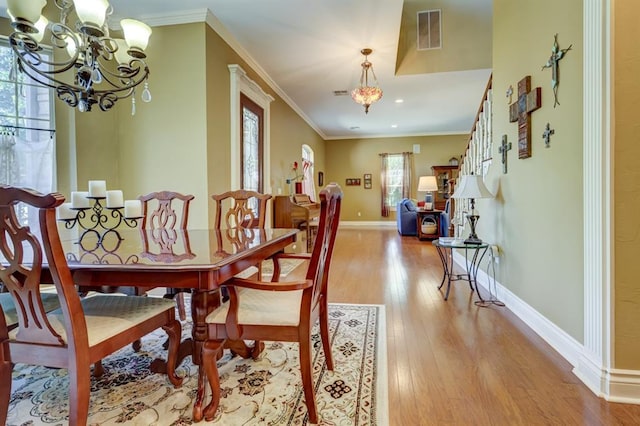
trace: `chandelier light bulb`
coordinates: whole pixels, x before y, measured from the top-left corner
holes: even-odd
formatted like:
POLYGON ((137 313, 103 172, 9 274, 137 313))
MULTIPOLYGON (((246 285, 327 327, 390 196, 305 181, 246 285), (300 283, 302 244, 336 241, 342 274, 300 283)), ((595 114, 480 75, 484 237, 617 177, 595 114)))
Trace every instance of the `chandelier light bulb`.
POLYGON ((41 42, 44 37, 44 34, 47 28, 49 22, 47 18, 43 16, 41 16, 35 24, 35 26, 38 31, 38 32, 33 34, 33 37, 38 43, 41 42))
POLYGON ((128 53, 128 45, 124 39, 114 39, 117 46, 117 49, 114 54, 117 61, 120 66, 128 67, 129 63, 132 58, 128 53))

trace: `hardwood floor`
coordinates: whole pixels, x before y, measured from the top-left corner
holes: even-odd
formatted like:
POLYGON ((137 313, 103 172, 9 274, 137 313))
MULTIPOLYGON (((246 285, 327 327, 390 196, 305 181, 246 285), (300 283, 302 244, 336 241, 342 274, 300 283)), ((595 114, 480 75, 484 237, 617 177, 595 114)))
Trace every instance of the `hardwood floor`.
POLYGON ((395 229, 368 229, 359 227, 339 229, 331 270, 329 296, 331 302, 382 304, 386 305, 390 425, 640 425, 640 405, 609 403, 597 397, 571 373, 572 366, 507 309, 498 307, 482 308, 473 305, 475 298, 465 281, 454 282, 449 301, 443 301, 443 294, 437 288, 442 276, 440 260, 430 242, 400 236, 395 229))

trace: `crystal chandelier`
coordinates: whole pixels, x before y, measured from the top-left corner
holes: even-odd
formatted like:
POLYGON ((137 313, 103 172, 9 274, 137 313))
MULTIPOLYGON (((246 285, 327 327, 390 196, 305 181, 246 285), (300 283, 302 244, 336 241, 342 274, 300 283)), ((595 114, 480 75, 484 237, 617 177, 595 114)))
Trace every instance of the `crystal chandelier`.
POLYGON ((371 104, 379 100, 382 96, 382 90, 378 87, 378 83, 373 68, 372 63, 368 61, 367 56, 372 53, 372 49, 368 48, 365 48, 360 51, 365 57, 365 61, 361 64, 362 68, 362 71, 360 79, 360 85, 351 92, 352 99, 365 107, 365 113, 368 113, 369 107, 371 104), (374 85, 369 87, 368 76, 370 70, 373 77, 374 85))
POLYGON ((12 21, 12 26, 15 30, 9 37, 17 68, 38 83, 54 89, 59 99, 82 112, 91 110, 96 103, 102 111, 107 111, 120 99, 132 96, 132 115, 135 112, 135 87, 144 82, 144 89, 140 98, 147 103, 151 100, 148 84, 149 69, 144 60, 146 56, 145 51, 151 31, 147 24, 131 19, 122 19, 121 24, 125 39, 110 38, 106 19, 113 11, 107 0, 53 0, 60 11, 60 23, 50 23, 41 14, 47 0, 7 0, 7 13, 12 21), (51 34, 51 43, 55 50, 59 49, 62 54, 54 53, 54 59, 43 53, 40 44, 48 27, 51 34), (69 15, 74 9, 77 17, 74 30, 67 23, 69 15), (55 57, 65 58, 57 61, 55 57))

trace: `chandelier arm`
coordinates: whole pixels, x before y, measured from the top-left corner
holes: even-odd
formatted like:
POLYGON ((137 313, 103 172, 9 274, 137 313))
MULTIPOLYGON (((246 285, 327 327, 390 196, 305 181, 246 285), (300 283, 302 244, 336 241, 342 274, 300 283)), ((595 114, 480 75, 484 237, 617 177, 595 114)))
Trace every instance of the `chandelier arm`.
POLYGON ((373 78, 374 83, 375 81, 375 85, 377 88, 378 84, 378 81, 375 73, 372 66, 370 68, 373 78))
POLYGON ((106 92, 118 93, 123 91, 132 90, 140 84, 146 79, 147 79, 149 74, 147 69, 139 80, 130 79, 130 82, 126 82, 126 79, 120 79, 121 83, 125 86, 119 86, 111 81, 108 77, 103 75, 103 79, 110 84, 114 88, 103 90, 95 90, 95 93, 108 93, 106 92))

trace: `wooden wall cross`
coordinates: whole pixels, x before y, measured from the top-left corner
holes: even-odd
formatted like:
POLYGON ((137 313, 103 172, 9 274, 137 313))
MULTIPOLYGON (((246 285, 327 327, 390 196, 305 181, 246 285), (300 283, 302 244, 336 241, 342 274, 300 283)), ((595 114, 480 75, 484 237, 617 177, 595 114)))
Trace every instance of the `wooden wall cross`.
POLYGON ((516 102, 510 105, 510 122, 518 122, 518 158, 523 159, 531 156, 531 113, 541 107, 541 87, 531 90, 531 76, 526 76, 518 82, 518 98, 516 102))
POLYGON ((501 145, 498 149, 498 150, 502 155, 503 173, 506 174, 507 172, 507 152, 512 149, 512 144, 511 142, 507 143, 507 135, 503 135, 502 137, 502 141, 501 145))

